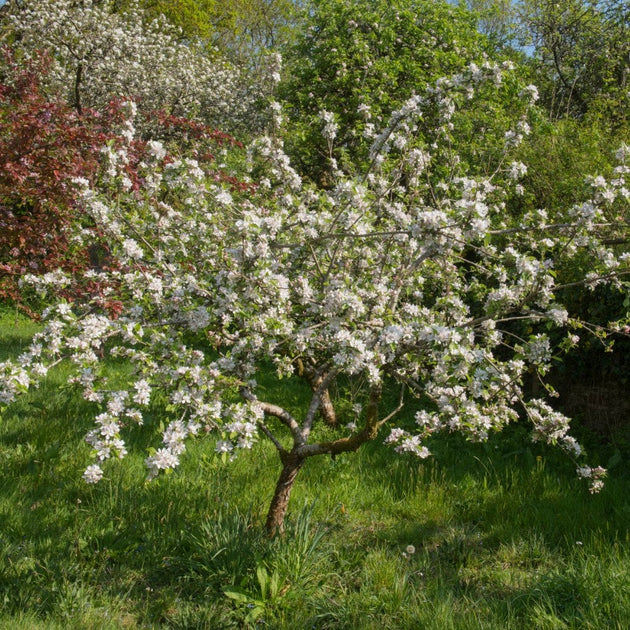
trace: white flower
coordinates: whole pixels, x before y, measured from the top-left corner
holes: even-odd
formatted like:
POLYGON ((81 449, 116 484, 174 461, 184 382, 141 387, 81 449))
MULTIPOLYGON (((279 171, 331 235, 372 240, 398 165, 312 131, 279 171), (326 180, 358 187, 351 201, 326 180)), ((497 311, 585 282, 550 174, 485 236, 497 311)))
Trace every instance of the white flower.
POLYGON ((549 339, 544 335, 535 335, 526 345, 523 351, 523 353, 527 360, 534 364, 539 364, 548 362, 551 357, 551 348, 549 339))
POLYGON ((227 206, 231 205, 233 200, 229 192, 221 188, 215 195, 215 199, 221 204, 227 206))
POLYGON ((392 428, 389 435, 385 440, 385 443, 394 443, 399 441, 403 437, 407 435, 403 429, 397 428, 392 428))
POLYGON ((323 131, 323 135, 326 140, 331 141, 336 137, 338 129, 338 125, 334 122, 334 113, 324 110, 320 111, 320 117, 323 121, 325 123, 323 131))
POLYGON ((546 315, 556 324, 559 325, 563 325, 567 323, 568 319, 568 312, 562 307, 557 306, 547 311, 546 315))
POLYGON ((357 113, 361 115, 364 119, 365 120, 369 120, 371 117, 370 106, 364 103, 360 103, 357 108, 357 113))
POLYGON ((123 249, 127 255, 131 258, 139 260, 143 258, 144 253, 142 249, 134 239, 125 239, 123 242, 123 249))
POLYGON ((520 94, 521 96, 525 96, 529 98, 533 103, 539 99, 539 93, 537 87, 534 85, 530 84, 523 89, 520 94))
POLYGON ((88 483, 96 483, 101 480, 103 476, 103 471, 98 465, 94 464, 89 466, 88 466, 83 475, 83 479, 88 483))
POLYGON ((215 449, 216 453, 224 453, 231 452, 234 447, 231 441, 225 440, 218 440, 215 449))
POLYGON ((517 180, 524 176, 527 172, 527 166, 520 162, 512 162, 509 168, 509 175, 512 180, 517 180))
POLYGON ((157 160, 162 160, 166 155, 166 150, 160 141, 150 140, 147 144, 147 151, 157 160))
POLYGON ((620 148, 616 151, 615 155, 617 160, 621 162, 625 161, 629 156, 630 158, 630 146, 623 143, 620 148))
POLYGON ((156 451, 155 455, 149 457, 145 459, 145 465, 153 471, 172 469, 178 466, 179 462, 179 458, 169 448, 161 448, 156 451))
POLYGON ((147 405, 150 400, 151 388, 149 384, 145 379, 141 379, 134 384, 134 386, 136 393, 133 398, 134 402, 141 405, 147 405))

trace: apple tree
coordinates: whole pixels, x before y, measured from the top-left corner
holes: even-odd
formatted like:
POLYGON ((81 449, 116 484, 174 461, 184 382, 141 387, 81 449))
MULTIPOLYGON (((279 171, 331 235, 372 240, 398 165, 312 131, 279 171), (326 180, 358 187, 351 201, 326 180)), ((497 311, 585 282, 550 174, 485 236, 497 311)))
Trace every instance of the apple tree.
MULTIPOLYGON (((8 404, 65 357, 75 369, 70 378, 94 406, 95 426, 86 437, 95 459, 83 474, 87 482, 99 482, 115 459, 127 454, 126 437, 131 431, 157 431, 146 411, 158 391, 169 400, 162 413, 162 443, 145 458, 149 478, 178 466, 190 437, 215 434, 215 450, 227 458, 248 450, 258 438, 272 442, 282 464, 265 523, 270 534, 281 530, 295 478, 308 458, 355 451, 369 440, 382 439, 399 452, 428 457, 431 434, 453 430, 480 441, 514 421, 528 418, 534 439, 558 445, 574 458, 579 472, 598 491, 605 470, 584 465, 579 444, 569 434, 569 420, 540 396, 528 395, 525 383, 532 372, 543 382, 554 353, 577 342, 576 321, 562 304, 564 286, 555 269, 564 259, 579 259, 582 277, 572 281, 591 284, 624 282, 630 254, 603 241, 627 230, 630 193, 626 185, 630 149, 618 149, 619 167, 613 179, 593 178, 589 198, 567 209, 563 223, 553 223, 538 209, 513 220, 505 210, 505 198, 518 188, 526 166, 510 158, 527 129, 524 118, 501 139, 504 158, 490 175, 473 173, 452 149, 458 111, 479 106, 488 90, 501 90, 511 68, 486 62, 441 79, 397 108, 376 134, 365 169, 349 175, 332 162, 326 187, 302 181, 274 137, 263 136, 246 149, 245 187, 208 178, 190 157, 169 161, 160 142, 149 143, 139 189, 125 186, 119 158, 101 187, 79 180, 85 212, 107 237, 115 264, 108 270, 87 272, 107 283, 121 307, 114 317, 99 305, 53 299, 68 278, 64 273, 25 276, 23 283, 50 297, 43 315, 47 323, 22 357, 0 364, 0 403, 8 404), (356 395, 352 421, 322 441, 314 429, 324 391, 339 379, 351 380, 356 395), (272 371, 280 378, 307 378, 311 391, 309 404, 298 414, 257 384, 272 371), (131 368, 114 383, 105 367, 109 357, 127 360, 131 368), (419 396, 425 403, 412 421, 400 420, 399 411, 419 396), (395 391, 398 405, 383 405, 383 390, 395 391), (419 137, 418 125, 428 119, 435 123, 419 137), (522 334, 516 324, 529 321, 532 334, 522 334)), ((519 93, 525 108, 536 98, 536 89, 525 85, 519 93)), ((335 144, 334 120, 324 125, 325 141, 335 144)))

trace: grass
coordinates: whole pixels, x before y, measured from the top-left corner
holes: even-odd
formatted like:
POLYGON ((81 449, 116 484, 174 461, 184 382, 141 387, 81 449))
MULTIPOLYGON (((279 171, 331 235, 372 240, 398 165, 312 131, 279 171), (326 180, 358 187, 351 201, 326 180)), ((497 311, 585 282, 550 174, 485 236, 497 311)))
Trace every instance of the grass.
MULTIPOLYGON (((63 372, 51 373, 44 386, 4 411, 0 426, 0 628, 29 629, 187 628, 388 629, 624 629, 630 616, 630 481, 622 463, 615 467, 602 494, 592 497, 576 478, 572 466, 554 451, 529 445, 524 427, 481 445, 469 444, 457 436, 444 437, 431 446, 436 457, 426 461, 403 458, 374 442, 352 456, 309 459, 296 482, 285 537, 269 541, 263 534, 264 516, 280 466, 270 445, 261 441, 251 453, 225 465, 214 456, 212 439, 191 443, 179 471, 146 484, 143 464, 145 437, 131 436, 133 455, 107 468, 104 481, 89 487, 79 478, 90 457, 82 437, 90 426, 91 407, 62 386, 63 372)), ((35 326, 5 311, 0 322, 0 359, 18 354, 35 326)), ((592 453, 604 463, 613 456, 602 447, 592 453)))

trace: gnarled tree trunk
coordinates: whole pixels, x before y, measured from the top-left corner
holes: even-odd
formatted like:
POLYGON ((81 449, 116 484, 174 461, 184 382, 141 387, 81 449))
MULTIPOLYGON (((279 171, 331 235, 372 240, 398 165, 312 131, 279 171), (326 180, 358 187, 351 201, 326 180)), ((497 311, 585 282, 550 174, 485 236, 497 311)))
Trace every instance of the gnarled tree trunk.
POLYGON ((266 522, 266 528, 269 535, 273 536, 278 533, 282 533, 284 528, 284 519, 288 506, 290 494, 296 477, 304 461, 304 457, 299 456, 293 452, 289 452, 281 455, 283 466, 280 476, 277 482, 274 494, 268 512, 266 522))
MULTIPOLYGON (((328 442, 306 444, 305 437, 311 424, 307 421, 301 432, 292 416, 285 411, 274 405, 259 402, 266 413, 284 420, 294 433, 294 448, 289 452, 284 450, 278 442, 271 436, 278 450, 283 466, 267 515, 266 528, 270 537, 283 532, 285 518, 291 491, 297 475, 305 460, 316 455, 334 455, 342 453, 356 451, 362 444, 375 438, 380 427, 402 408, 402 393, 399 407, 386 417, 379 421, 378 416, 379 403, 382 393, 380 384, 371 387, 364 428, 352 435, 328 442)), ((317 408, 319 399, 315 397, 308 414, 312 420, 317 408)), ((253 399, 246 389, 242 391, 246 399, 253 399)), ((265 432, 270 435, 269 430, 265 428, 265 432)), ((324 381, 320 382, 325 386, 324 381)))

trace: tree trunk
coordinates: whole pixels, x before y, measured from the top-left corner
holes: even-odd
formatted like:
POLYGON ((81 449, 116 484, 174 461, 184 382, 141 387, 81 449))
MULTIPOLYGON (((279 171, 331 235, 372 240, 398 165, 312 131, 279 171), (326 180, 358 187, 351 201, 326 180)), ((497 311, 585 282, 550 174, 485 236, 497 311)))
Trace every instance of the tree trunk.
MULTIPOLYGON (((319 413, 328 426, 336 426, 338 422, 328 387, 320 394, 320 402, 319 413)), ((299 360, 299 372, 308 382, 313 392, 317 392, 326 375, 320 373, 310 366, 304 366, 299 360)))
POLYGON ((330 394, 328 388, 322 392, 320 403, 320 407, 319 411, 325 423, 329 426, 337 426, 337 419, 335 410, 331 399, 330 394))
POLYGON ((266 527, 268 534, 272 537, 278 533, 282 533, 284 529, 284 519, 288 506, 289 499, 292 487, 296 477, 305 459, 292 453, 287 453, 283 458, 283 468, 279 477, 266 519, 266 527))
POLYGON ((81 90, 81 86, 83 71, 83 63, 78 63, 75 79, 74 90, 74 106, 76 110, 78 115, 81 116, 82 114, 81 90))

